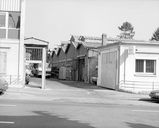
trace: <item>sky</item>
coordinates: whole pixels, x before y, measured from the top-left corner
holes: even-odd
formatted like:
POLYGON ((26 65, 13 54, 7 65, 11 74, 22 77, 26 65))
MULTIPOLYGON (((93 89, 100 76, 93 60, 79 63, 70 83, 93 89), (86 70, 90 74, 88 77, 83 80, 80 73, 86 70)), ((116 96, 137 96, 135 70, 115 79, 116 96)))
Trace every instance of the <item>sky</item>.
POLYGON ((25 32, 25 37, 35 37, 49 42, 49 48, 52 49, 60 44, 61 41, 68 41, 71 35, 79 35, 100 37, 103 33, 107 34, 107 37, 115 37, 120 34, 120 30, 117 28, 127 21, 131 23, 134 28, 135 34, 134 39, 145 40, 149 40, 154 32, 159 26, 159 0, 26 0, 26 9, 25 32))

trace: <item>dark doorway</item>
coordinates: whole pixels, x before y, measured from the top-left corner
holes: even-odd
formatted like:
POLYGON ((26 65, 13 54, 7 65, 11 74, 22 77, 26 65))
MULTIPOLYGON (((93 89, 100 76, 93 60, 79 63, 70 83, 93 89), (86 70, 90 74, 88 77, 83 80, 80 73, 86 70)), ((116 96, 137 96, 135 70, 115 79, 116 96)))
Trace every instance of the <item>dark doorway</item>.
POLYGON ((84 77, 85 63, 85 59, 83 57, 82 59, 78 59, 78 81, 84 81, 84 77))

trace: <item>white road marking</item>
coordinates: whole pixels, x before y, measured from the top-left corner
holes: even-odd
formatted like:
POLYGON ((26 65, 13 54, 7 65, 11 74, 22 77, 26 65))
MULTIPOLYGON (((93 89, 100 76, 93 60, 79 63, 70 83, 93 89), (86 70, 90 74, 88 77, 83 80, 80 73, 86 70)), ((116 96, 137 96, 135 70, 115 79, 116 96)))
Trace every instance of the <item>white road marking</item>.
POLYGON ((133 110, 131 111, 138 112, 142 112, 155 113, 159 113, 159 111, 151 110, 133 110))
POLYGON ((0 121, 0 124, 14 124, 15 122, 4 121, 0 121))
POLYGON ((5 104, 0 104, 0 107, 15 107, 17 105, 5 104))

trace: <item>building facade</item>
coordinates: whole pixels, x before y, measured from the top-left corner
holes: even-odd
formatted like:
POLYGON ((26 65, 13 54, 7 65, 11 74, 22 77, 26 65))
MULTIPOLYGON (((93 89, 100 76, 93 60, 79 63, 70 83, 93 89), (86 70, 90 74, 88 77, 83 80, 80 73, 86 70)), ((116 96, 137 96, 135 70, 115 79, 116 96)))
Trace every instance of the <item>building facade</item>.
POLYGON ((57 71, 57 69, 59 74, 58 78, 60 79, 73 80, 78 81, 91 82, 91 77, 97 77, 97 73, 98 55, 97 47, 101 46, 101 38, 88 37, 82 36, 73 36, 75 35, 71 36, 70 41, 66 42, 61 44, 61 46, 55 49, 52 55, 52 64, 53 70, 57 71))
POLYGON ((0 0, 0 59, 0 77, 4 77, 8 82, 10 84, 20 84, 24 83, 24 31, 25 11, 25 0, 0 0))
POLYGON ((122 90, 126 91, 139 93, 140 92, 148 92, 152 90, 159 89, 159 69, 158 71, 159 65, 159 42, 140 41, 130 40, 120 40, 109 44, 105 43, 105 46, 99 48, 100 53, 98 59, 98 83, 97 81, 98 86, 102 86, 108 88, 118 90, 122 90))

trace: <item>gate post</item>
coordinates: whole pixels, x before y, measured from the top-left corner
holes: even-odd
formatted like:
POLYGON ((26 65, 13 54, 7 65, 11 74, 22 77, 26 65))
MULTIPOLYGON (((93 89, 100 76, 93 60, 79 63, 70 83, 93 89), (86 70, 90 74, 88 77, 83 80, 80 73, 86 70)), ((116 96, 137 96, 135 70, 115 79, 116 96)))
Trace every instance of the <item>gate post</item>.
POLYGON ((42 89, 45 89, 46 79, 46 48, 43 48, 42 55, 42 89))

